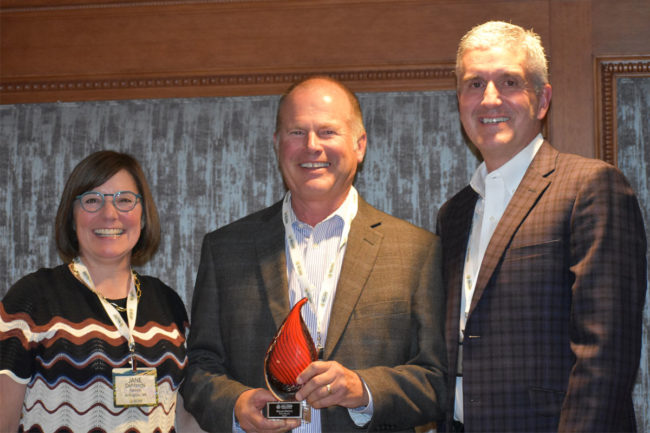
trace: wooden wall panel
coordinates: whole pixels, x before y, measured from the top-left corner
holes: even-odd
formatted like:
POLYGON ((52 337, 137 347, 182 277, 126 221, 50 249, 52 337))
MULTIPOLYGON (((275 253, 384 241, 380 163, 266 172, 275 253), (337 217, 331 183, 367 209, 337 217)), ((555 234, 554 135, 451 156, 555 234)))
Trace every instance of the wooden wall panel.
MULTIPOLYGON (((622 78, 650 77, 650 55, 648 56, 604 57, 596 58, 594 62, 594 74, 596 78, 596 108, 595 112, 596 134, 596 156, 614 165, 618 165, 618 120, 617 115, 619 106, 617 86, 618 80, 622 78)), ((639 133, 645 132, 650 135, 650 131, 640 129, 639 133)), ((640 122, 634 122, 633 126, 638 126, 640 122)))
POLYGON ((598 0, 592 2, 594 27, 591 44, 591 50, 595 56, 628 55, 635 55, 650 54, 650 0, 598 0))
MULTIPOLYGON (((548 0, 494 1, 489 9, 477 0, 435 1, 395 0, 320 1, 308 0, 124 3, 93 3, 88 6, 55 7, 53 1, 32 1, 30 7, 21 6, 18 1, 4 1, 1 17, 2 51, 0 97, 3 103, 155 97, 218 96, 280 93, 292 79, 285 74, 312 72, 362 72, 365 81, 376 71, 434 69, 454 61, 456 46, 461 35, 473 25, 492 18, 509 19, 527 26, 534 26, 544 37, 548 37, 548 0)), ((354 89, 382 91, 407 89, 400 80, 384 79, 369 87, 354 89)), ((426 75, 413 75, 407 79, 413 89, 434 88, 426 75)))
POLYGON ((592 75, 593 63, 590 51, 583 49, 590 44, 592 29, 590 0, 580 0, 569 2, 551 2, 551 27, 550 46, 545 47, 551 56, 550 67, 550 79, 553 91, 550 121, 550 140, 558 149, 589 156, 593 156, 594 148, 593 107, 591 103, 585 103, 593 99, 593 79, 592 75))

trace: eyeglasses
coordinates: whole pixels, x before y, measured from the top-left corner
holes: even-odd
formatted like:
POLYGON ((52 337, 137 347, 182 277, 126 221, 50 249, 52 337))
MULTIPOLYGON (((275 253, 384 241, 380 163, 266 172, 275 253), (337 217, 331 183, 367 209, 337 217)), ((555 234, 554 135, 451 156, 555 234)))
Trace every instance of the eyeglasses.
POLYGON ((113 194, 104 194, 100 192, 90 191, 82 194, 76 197, 80 202, 82 208, 86 211, 92 213, 98 212, 104 205, 106 196, 113 196, 113 205, 119 212, 128 212, 135 208, 136 204, 142 199, 142 195, 129 191, 120 191, 113 194))

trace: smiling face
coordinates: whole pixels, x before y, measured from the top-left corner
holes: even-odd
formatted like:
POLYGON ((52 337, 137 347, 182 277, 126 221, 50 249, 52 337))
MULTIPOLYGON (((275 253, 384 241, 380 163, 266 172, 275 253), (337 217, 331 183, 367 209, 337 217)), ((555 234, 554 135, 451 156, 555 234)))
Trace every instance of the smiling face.
POLYGON ((321 79, 314 79, 299 85, 284 99, 280 115, 281 122, 274 138, 275 146, 281 170, 286 184, 292 194, 292 205, 296 212, 299 206, 327 208, 332 212, 340 206, 346 198, 352 184, 358 165, 363 161, 366 145, 366 135, 355 116, 348 95, 335 83, 321 79))
MULTIPOLYGON (((106 196, 104 205, 99 211, 91 213, 82 209, 78 200, 74 204, 73 215, 79 247, 79 255, 87 265, 106 263, 130 265, 131 251, 140 238, 142 219, 142 206, 139 202, 130 212, 119 212, 112 203, 113 196, 106 196)), ((113 194, 119 191, 131 191, 139 194, 134 178, 124 169, 118 172, 103 184, 91 190, 105 194, 113 194)))
POLYGON ((551 87, 547 83, 537 93, 528 77, 526 66, 526 57, 524 51, 495 46, 483 49, 473 49, 466 52, 462 59, 462 75, 459 79, 458 94, 460 117, 464 128, 471 141, 476 145, 485 160, 488 171, 496 169, 508 161, 527 145, 541 130, 541 123, 549 107, 551 96, 551 87))

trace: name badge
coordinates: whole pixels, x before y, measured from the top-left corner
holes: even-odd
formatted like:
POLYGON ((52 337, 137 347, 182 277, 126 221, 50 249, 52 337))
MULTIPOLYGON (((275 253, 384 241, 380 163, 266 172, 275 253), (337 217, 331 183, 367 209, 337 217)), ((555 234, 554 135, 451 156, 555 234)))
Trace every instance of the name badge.
POLYGON ((112 370, 113 380, 113 384, 114 402, 115 406, 127 407, 130 406, 156 406, 158 402, 156 375, 156 368, 138 368, 137 372, 130 368, 116 368, 112 370))

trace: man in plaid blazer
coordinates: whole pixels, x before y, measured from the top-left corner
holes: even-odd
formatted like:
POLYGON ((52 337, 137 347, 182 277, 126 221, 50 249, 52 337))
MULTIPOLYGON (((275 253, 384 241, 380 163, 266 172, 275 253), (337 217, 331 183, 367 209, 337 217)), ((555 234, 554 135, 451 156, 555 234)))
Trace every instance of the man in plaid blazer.
POLYGON ((546 60, 539 36, 516 25, 491 21, 473 29, 461 39, 456 66, 460 117, 465 131, 484 159, 468 186, 444 204, 439 213, 437 229, 443 244, 443 265, 447 296, 446 341, 450 368, 447 431, 531 432, 536 431, 634 431, 636 427, 631 394, 639 364, 642 328, 642 312, 647 284, 645 231, 637 199, 623 175, 616 168, 601 161, 560 153, 541 137, 542 122, 549 107, 552 92, 548 81, 546 60))

